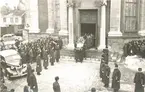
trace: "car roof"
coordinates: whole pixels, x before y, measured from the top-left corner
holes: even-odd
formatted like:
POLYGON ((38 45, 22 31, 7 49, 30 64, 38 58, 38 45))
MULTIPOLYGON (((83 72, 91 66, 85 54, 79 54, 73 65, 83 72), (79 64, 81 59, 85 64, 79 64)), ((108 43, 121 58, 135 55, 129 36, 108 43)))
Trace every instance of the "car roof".
POLYGON ((5 36, 11 36, 15 34, 6 34, 4 36, 3 34, 3 38, 5 36))
POLYGON ((11 49, 10 50, 6 50, 0 51, 0 55, 4 57, 6 57, 12 55, 17 54, 19 53, 15 50, 11 49))

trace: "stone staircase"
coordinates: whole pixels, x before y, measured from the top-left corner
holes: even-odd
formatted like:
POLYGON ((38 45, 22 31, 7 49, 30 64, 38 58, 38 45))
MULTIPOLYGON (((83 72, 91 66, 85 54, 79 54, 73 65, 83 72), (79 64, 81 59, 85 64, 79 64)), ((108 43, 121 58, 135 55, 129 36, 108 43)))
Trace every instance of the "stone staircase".
MULTIPOLYGON (((86 50, 86 57, 89 58, 96 58, 100 59, 102 52, 95 49, 89 49, 91 50, 86 50)), ((62 49, 60 52, 61 56, 63 56, 74 57, 74 50, 62 49)))

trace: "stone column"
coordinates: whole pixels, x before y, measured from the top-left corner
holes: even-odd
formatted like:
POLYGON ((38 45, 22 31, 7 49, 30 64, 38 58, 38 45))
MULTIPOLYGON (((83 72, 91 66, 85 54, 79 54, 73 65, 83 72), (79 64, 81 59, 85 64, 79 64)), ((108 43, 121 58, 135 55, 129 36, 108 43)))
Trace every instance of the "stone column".
POLYGON ((141 17, 140 24, 140 31, 138 33, 140 34, 138 35, 145 36, 145 0, 141 0, 140 5, 141 3, 141 5, 140 9, 141 7, 140 12, 141 17))
POLYGON ((69 49, 74 49, 74 26, 73 13, 73 7, 71 6, 69 6, 69 16, 68 14, 69 19, 68 17, 69 23, 69 43, 67 47, 69 49))
POLYGON ((29 33, 39 33, 40 32, 39 25, 38 12, 38 0, 28 0, 29 2, 29 10, 27 11, 28 15, 29 16, 27 16, 29 20, 28 21, 29 23, 28 24, 30 25, 29 29, 29 33))
POLYGON ((54 1, 52 0, 47 0, 48 6, 48 30, 47 28, 46 33, 51 33, 49 34, 54 33, 54 20, 55 22, 54 17, 54 11, 55 13, 54 8, 54 1))
POLYGON ((106 4, 107 6, 106 0, 103 0, 103 3, 101 7, 101 21, 100 34, 100 44, 98 48, 100 50, 104 49, 105 47, 106 49, 106 43, 105 45, 106 41, 106 4))
POLYGON ((121 20, 120 21, 121 15, 121 1, 123 0, 111 0, 111 7, 112 7, 110 11, 111 11, 110 15, 111 13, 110 18, 110 33, 109 31, 108 36, 122 36, 122 34, 120 30, 120 26, 121 20))
POLYGON ((67 24, 67 0, 59 0, 60 2, 60 26, 61 30, 59 32, 60 35, 68 35, 67 24))

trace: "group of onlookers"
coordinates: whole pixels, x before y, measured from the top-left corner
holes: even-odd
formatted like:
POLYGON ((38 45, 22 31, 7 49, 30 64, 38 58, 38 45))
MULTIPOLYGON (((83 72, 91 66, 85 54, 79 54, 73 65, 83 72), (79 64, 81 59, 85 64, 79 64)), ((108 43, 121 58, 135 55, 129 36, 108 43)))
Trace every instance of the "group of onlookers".
POLYGON ((145 56, 145 40, 133 40, 131 41, 127 43, 126 42, 123 48, 124 56, 126 57, 132 55, 138 55, 144 58, 145 56))
MULTIPOLYGON (((100 65, 100 79, 101 77, 103 84, 104 82, 104 87, 108 88, 109 86, 110 76, 110 72, 111 74, 110 68, 108 64, 109 63, 108 56, 108 49, 104 49, 103 52, 100 65)), ((135 83, 135 87, 134 92, 144 92, 145 82, 145 75, 142 71, 142 68, 138 68, 138 71, 135 75, 133 82, 135 83)), ((115 63, 115 68, 112 75, 112 84, 111 88, 113 88, 113 92, 119 92, 120 87, 121 73, 118 67, 118 65, 119 64, 115 63)))

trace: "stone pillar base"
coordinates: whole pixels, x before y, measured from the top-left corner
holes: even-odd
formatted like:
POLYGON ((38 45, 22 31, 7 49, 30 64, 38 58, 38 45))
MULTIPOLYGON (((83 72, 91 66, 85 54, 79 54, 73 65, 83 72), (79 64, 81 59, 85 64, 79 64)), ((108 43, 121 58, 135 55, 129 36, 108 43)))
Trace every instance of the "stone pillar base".
POLYGON ((74 50, 74 44, 72 43, 68 43, 70 44, 66 45, 66 49, 73 50, 74 50))
POLYGON ((39 33, 40 31, 40 29, 29 29, 29 33, 39 33))
POLYGON ((68 31, 66 30, 60 30, 59 33, 59 35, 62 35, 67 36, 68 35, 68 31))
POLYGON ((110 31, 108 34, 108 36, 122 36, 122 33, 119 31, 110 31))
POLYGON ((54 29, 52 29, 48 28, 46 31, 46 33, 52 34, 53 32, 54 34, 54 29))
POLYGON ((100 45, 98 48, 99 51, 101 51, 107 47, 104 45, 100 45))
POLYGON ((138 35, 145 36, 145 30, 142 30, 137 33, 140 34, 138 35))

